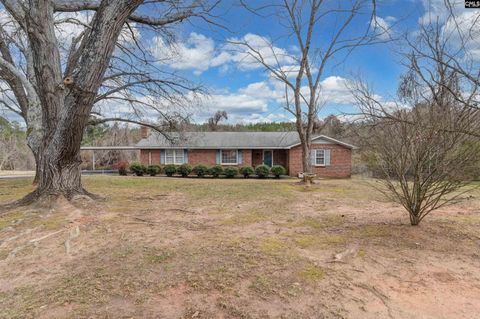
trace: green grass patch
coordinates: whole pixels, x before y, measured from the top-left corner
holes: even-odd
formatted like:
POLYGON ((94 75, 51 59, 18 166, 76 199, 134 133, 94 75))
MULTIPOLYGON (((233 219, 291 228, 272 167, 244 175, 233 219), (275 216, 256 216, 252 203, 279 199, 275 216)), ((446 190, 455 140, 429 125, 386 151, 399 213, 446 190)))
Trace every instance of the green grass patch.
POLYGON ((10 179, 0 180, 0 203, 7 203, 21 198, 30 192, 35 188, 32 185, 32 178, 21 178, 19 179, 10 179))
POLYGON ((284 241, 280 240, 279 238, 273 237, 262 239, 259 244, 260 251, 266 254, 271 255, 285 254, 290 248, 288 244, 284 241))
POLYGON ((325 273, 323 269, 321 267, 311 264, 310 264, 298 273, 298 277, 302 280, 306 282, 316 282, 321 280, 325 277, 325 273))
POLYGON ((0 217, 0 230, 15 225, 15 222, 21 219, 25 218, 25 214, 22 212, 10 212, 0 217))
POLYGON ((357 237, 365 238, 374 237, 384 237, 389 235, 391 230, 388 225, 379 225, 374 224, 372 225, 360 225, 356 227, 352 230, 352 234, 357 237))
POLYGON ((60 213, 48 216, 37 216, 31 223, 32 226, 40 226, 48 230, 54 230, 59 228, 67 224, 67 220, 66 220, 64 215, 60 213))
POLYGON ((357 257, 364 258, 366 256, 366 252, 365 249, 361 248, 358 250, 357 257))

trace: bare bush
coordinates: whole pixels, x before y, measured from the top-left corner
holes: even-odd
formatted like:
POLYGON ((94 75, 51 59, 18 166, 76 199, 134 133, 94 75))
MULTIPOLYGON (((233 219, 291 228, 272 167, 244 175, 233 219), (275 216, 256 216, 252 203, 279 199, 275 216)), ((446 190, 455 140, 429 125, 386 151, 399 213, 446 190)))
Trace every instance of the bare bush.
POLYGON ((407 52, 402 52, 407 72, 401 77, 396 98, 391 101, 386 101, 378 97, 365 82, 359 80, 349 84, 352 92, 360 108, 363 122, 361 136, 362 146, 370 167, 380 177, 381 191, 390 199, 401 204, 409 212, 411 225, 417 225, 432 211, 460 199, 465 191, 465 187, 474 177, 480 155, 480 144, 478 137, 480 118, 480 111, 478 107, 478 81, 472 80, 473 70, 478 70, 478 62, 469 58, 468 47, 461 42, 451 45, 453 35, 463 33, 459 28, 447 31, 436 18, 429 23, 421 25, 415 39, 406 38, 407 52))

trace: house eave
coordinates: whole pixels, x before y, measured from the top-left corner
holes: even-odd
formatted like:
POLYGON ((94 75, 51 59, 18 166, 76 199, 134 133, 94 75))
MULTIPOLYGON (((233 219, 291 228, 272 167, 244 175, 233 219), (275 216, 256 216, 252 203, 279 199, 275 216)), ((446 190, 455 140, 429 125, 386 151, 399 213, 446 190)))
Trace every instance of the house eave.
MULTIPOLYGON (((324 135, 320 135, 313 138, 312 141, 319 139, 323 139, 333 143, 336 144, 343 146, 350 149, 357 149, 357 147, 353 145, 346 143, 330 137, 324 135)), ((301 145, 301 143, 299 142, 286 147, 286 149, 290 149, 297 146, 301 145)))
POLYGON ((233 146, 211 147, 192 147, 184 146, 178 145, 180 146, 138 146, 137 149, 190 149, 204 149, 208 150, 229 149, 266 149, 270 150, 277 149, 288 149, 288 147, 280 147, 264 146, 248 147, 243 146, 241 147, 237 146, 233 146))
POLYGON ((79 149, 82 150, 137 150, 141 149, 141 147, 135 146, 83 146, 79 149))

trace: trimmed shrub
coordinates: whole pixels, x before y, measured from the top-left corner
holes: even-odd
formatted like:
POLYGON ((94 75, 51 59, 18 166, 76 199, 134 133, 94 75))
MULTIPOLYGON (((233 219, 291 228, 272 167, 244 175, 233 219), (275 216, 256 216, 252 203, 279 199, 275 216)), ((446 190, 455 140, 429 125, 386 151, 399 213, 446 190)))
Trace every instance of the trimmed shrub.
POLYGON ((258 165, 255 169, 255 171, 256 175, 260 178, 264 178, 268 177, 269 173, 269 167, 266 165, 258 165))
POLYGON ((139 162, 134 162, 130 165, 130 169, 135 175, 139 176, 143 176, 143 175, 146 171, 146 167, 142 164, 139 162))
POLYGON ((234 178, 237 174, 238 176, 238 168, 236 167, 227 167, 226 169, 225 167, 224 174, 225 174, 227 178, 234 178))
POLYGON ((216 178, 223 174, 224 171, 222 166, 220 165, 215 165, 209 169, 209 175, 210 175, 216 178))
POLYGON ((209 170, 205 165, 196 165, 192 170, 194 174, 195 174, 199 177, 202 177, 208 174, 209 170))
POLYGON ((147 173, 151 176, 155 176, 161 172, 161 167, 158 165, 151 165, 147 167, 146 172, 147 173))
POLYGON ((285 175, 286 174, 286 170, 283 166, 279 165, 274 165, 270 170, 270 171, 275 177, 276 178, 280 178, 281 175, 285 175))
POLYGON ((192 171, 192 167, 188 164, 183 164, 177 167, 177 173, 178 173, 183 177, 187 177, 192 171))
POLYGON ((169 177, 172 177, 177 171, 177 167, 173 164, 169 164, 165 166, 164 169, 165 174, 169 177))
POLYGON ((119 175, 123 176, 127 176, 129 164, 128 161, 122 160, 116 163, 114 167, 119 170, 118 171, 119 175))
POLYGON ((255 173, 254 168, 250 166, 240 167, 240 174, 241 174, 245 177, 243 178, 248 178, 255 173))

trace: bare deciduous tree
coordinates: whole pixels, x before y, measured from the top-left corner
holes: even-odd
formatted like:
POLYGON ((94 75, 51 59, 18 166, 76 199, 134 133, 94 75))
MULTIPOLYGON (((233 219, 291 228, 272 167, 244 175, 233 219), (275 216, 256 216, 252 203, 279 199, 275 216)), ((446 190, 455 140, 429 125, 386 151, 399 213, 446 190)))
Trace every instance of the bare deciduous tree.
MULTIPOLYGON (((0 26, 0 76, 3 92, 3 105, 23 118, 27 126, 28 144, 36 159, 38 185, 35 191, 23 199, 22 203, 64 196, 69 199, 78 194, 90 195, 82 187, 79 167, 80 163, 80 145, 85 127, 94 116, 94 123, 103 123, 111 121, 123 121, 140 124, 145 115, 155 111, 162 116, 169 107, 187 104, 186 92, 197 92, 198 88, 173 73, 160 69, 157 58, 147 46, 148 40, 138 34, 138 30, 146 29, 159 36, 168 36, 168 27, 193 17, 210 18, 209 12, 215 4, 208 6, 201 0, 183 1, 101 0, 29 0, 1 0, 8 15, 10 21, 0 26), (78 31, 68 44, 58 38, 58 30, 67 25, 78 31), (112 105, 120 105, 124 110, 112 110, 112 105)), ((153 124, 145 123, 154 128, 153 124)))
POLYGON ((334 62, 344 61, 353 50, 361 46, 374 44, 391 40, 390 31, 386 29, 377 22, 376 11, 376 1, 358 0, 346 3, 341 1, 336 3, 319 0, 285 0, 274 5, 255 8, 244 5, 248 10, 257 14, 270 10, 265 16, 275 15, 278 20, 278 28, 284 29, 290 42, 298 47, 298 53, 293 54, 277 48, 272 41, 266 41, 260 47, 247 41, 229 41, 235 45, 246 48, 246 53, 250 59, 259 64, 275 79, 281 82, 285 87, 285 109, 295 117, 296 128, 301 142, 303 171, 309 174, 312 170, 310 155, 311 145, 315 122, 319 111, 323 105, 321 80, 329 66, 334 62), (365 28, 358 29, 354 22, 363 17, 365 21, 365 28), (328 24, 329 28, 324 27, 328 24))
POLYGON ((6 168, 11 169, 15 168, 11 165, 16 157, 18 153, 17 148, 17 137, 13 134, 2 132, 2 128, 0 126, 0 171, 6 168))
MULTIPOLYGON (((457 84, 463 93, 456 96, 457 101, 464 107, 464 112, 474 112, 471 114, 479 114, 475 111, 480 109, 478 89, 480 85, 480 61, 478 57, 478 53, 480 26, 480 16, 477 10, 464 10, 464 2, 443 0, 444 17, 435 16, 431 15, 427 21, 420 23, 418 35, 412 39, 407 36, 406 43, 417 63, 418 73, 422 75, 422 82, 434 80, 427 72, 434 67, 443 69, 447 72, 456 75, 457 84)), ((479 132, 471 131, 467 133, 480 136, 479 132)), ((437 81, 436 85, 443 84, 437 81)))
POLYGON ((228 120, 228 116, 226 111, 217 111, 212 117, 208 119, 208 125, 210 129, 210 130, 215 131, 217 130, 219 122, 223 119, 228 120))
MULTIPOLYGON (((439 19, 433 19, 430 23, 422 24, 415 40, 406 38, 408 51, 404 55, 407 70, 400 81, 396 100, 387 102, 378 98, 365 82, 359 81, 350 83, 351 90, 355 97, 361 110, 364 123, 369 129, 362 138, 364 151, 377 171, 382 175, 380 181, 385 186, 382 190, 389 198, 401 204, 409 212, 411 225, 417 225, 432 211, 455 201, 462 195, 462 187, 470 182, 480 154, 480 144, 478 140, 478 131, 480 127, 480 110, 477 106, 479 83, 471 80, 465 69, 451 67, 461 63, 455 60, 458 56, 468 57, 467 47, 460 42, 452 43, 452 35, 463 30, 446 30, 445 26, 439 23, 439 19)), ((473 59, 468 63, 471 70, 479 67, 473 59)))
POLYGON ((26 143, 24 129, 17 123, 11 123, 0 115, 0 170, 13 170, 17 169, 30 170, 34 167, 34 163, 31 152, 30 152, 26 143))
POLYGON ((411 110, 396 110, 395 115, 398 120, 393 121, 379 118, 369 118, 368 129, 362 137, 362 147, 373 169, 380 174, 379 182, 385 186, 379 188, 388 198, 400 204, 409 212, 411 225, 418 225, 424 217, 432 211, 455 201, 464 193, 460 189, 472 180, 471 174, 477 163, 480 153, 480 144, 467 135, 453 130, 458 125, 456 109, 449 106, 441 107, 435 103, 426 105, 418 105, 411 110))

